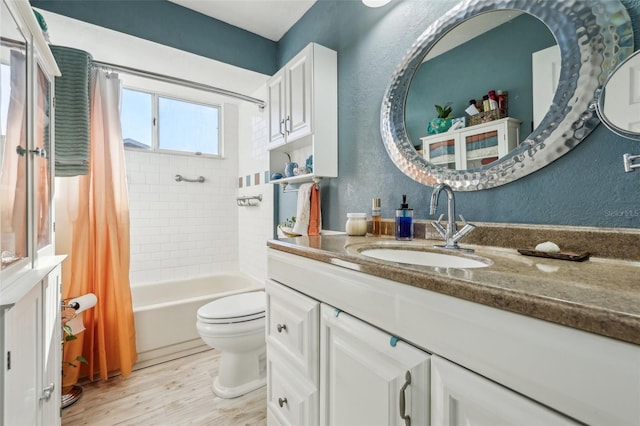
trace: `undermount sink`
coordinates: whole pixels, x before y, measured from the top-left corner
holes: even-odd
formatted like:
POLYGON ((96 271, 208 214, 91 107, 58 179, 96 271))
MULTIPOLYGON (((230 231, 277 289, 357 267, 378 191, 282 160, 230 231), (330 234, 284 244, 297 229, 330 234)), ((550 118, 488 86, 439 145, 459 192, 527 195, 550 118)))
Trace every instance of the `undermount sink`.
POLYGON ((481 268, 489 266, 494 262, 477 256, 452 254, 444 253, 425 246, 411 246, 411 247, 400 245, 396 246, 390 245, 385 246, 383 245, 362 245, 359 247, 351 247, 357 254, 374 259, 412 265, 449 268, 481 268))

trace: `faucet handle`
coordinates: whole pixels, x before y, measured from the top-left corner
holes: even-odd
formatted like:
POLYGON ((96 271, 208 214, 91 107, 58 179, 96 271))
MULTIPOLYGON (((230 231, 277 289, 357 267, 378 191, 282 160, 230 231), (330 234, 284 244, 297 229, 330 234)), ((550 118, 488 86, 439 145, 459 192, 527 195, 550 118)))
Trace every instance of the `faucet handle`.
POLYGON ((432 225, 440 235, 442 238, 446 240, 446 231, 442 225, 440 224, 440 220, 442 219, 444 215, 441 215, 438 219, 437 221, 432 221, 432 225))
POLYGON ((444 216, 444 213, 442 213, 435 222, 439 224, 440 224, 440 223, 444 216))
POLYGON ((461 213, 459 216, 459 217, 463 223, 463 225, 467 225, 467 222, 461 213))

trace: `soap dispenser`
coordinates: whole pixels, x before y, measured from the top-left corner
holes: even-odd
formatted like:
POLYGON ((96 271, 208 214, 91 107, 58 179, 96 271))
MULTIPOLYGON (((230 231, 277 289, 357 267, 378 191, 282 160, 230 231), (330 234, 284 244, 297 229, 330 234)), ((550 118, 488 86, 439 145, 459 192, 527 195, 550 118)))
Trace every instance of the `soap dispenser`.
POLYGON ((396 240, 412 240, 414 231, 413 222, 413 209, 408 208, 407 196, 403 194, 403 201, 400 208, 396 209, 395 226, 395 236, 396 240))

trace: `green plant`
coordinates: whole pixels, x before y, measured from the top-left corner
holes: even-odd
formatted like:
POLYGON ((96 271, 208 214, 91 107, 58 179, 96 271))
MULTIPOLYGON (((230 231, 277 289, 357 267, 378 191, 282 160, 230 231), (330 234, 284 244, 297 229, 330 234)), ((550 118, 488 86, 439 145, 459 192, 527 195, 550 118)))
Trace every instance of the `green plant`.
MULTIPOLYGON (((68 318, 62 326, 64 337, 61 344, 72 341, 77 339, 77 336, 74 335, 71 327, 66 323, 78 315, 74 313, 72 317, 68 318)), ((86 364, 88 364, 87 359, 81 355, 78 355, 75 359, 75 361, 86 364)), ((68 361, 63 361, 63 364, 72 367, 77 367, 77 365, 72 362, 68 361)))
POLYGON ((288 158, 288 159, 289 164, 292 160, 290 154, 288 152, 284 152, 284 153, 288 158))
POLYGON ((438 118, 445 118, 443 119, 449 118, 452 111, 452 107, 448 104, 444 106, 445 107, 439 105, 435 105, 436 110, 438 114, 438 118))
POLYGON ((283 227, 287 227, 291 228, 295 225, 296 221, 296 217, 294 216, 293 216, 290 218, 285 219, 281 225, 283 227))

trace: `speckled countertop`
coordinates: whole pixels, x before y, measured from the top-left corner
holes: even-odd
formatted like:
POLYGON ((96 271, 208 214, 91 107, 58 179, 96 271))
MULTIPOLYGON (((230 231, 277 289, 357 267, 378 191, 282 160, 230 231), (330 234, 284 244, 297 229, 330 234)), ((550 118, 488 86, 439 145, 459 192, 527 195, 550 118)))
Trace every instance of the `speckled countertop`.
MULTIPOLYGON (((417 266, 371 259, 358 253, 357 246, 363 244, 397 245, 396 240, 388 237, 351 237, 344 235, 326 235, 317 237, 301 237, 268 241, 268 247, 282 251, 448 295, 606 336, 640 345, 640 262, 608 259, 593 257, 585 262, 576 262, 525 256, 510 248, 464 245, 475 250, 474 255, 490 259, 494 263, 484 268, 463 269, 417 266)), ((431 247, 441 241, 427 240, 416 240, 405 243, 408 248, 418 246, 431 247)))

